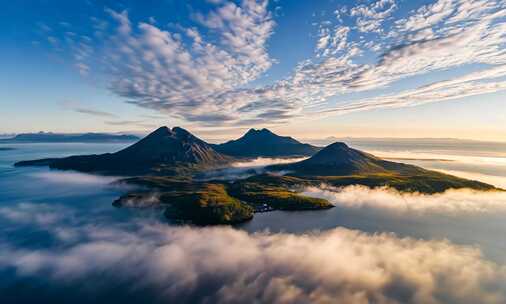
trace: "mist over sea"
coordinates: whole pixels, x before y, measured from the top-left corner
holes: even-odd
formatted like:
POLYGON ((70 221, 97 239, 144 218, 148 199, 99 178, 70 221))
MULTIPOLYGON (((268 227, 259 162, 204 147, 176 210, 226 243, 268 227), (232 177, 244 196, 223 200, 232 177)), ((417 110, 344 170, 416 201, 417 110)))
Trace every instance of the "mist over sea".
MULTIPOLYGON (((304 190, 306 195, 326 198, 337 206, 329 210, 298 212, 279 211, 257 214, 252 221, 235 227, 217 227, 201 228, 173 225, 164 218, 161 209, 133 209, 112 207, 111 202, 129 189, 112 184, 118 177, 105 177, 68 171, 57 171, 41 167, 14 168, 12 164, 20 160, 117 151, 128 144, 4 144, 15 149, 0 151, 0 303, 48 303, 131 302, 244 303, 256 299, 261 302, 308 303, 331 303, 334 298, 346 303, 504 303, 506 299, 506 220, 506 194, 456 190, 434 195, 402 194, 390 189, 371 189, 355 186, 342 189, 308 188, 304 190)), ((387 158, 482 181, 506 188, 506 144, 429 139, 418 141, 349 140, 350 146, 387 158)), ((274 161, 262 159, 251 163, 256 170, 274 161)), ((248 164, 240 163, 232 171, 238 176, 238 168, 249 168, 248 164)))

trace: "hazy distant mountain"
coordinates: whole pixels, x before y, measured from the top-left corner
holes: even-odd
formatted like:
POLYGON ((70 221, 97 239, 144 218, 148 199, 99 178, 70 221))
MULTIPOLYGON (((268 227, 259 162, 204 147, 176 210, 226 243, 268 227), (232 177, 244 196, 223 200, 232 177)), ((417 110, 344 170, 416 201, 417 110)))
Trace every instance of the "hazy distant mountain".
POLYGON ((447 147, 448 149, 457 146, 455 145, 461 146, 476 147, 482 149, 492 145, 501 147, 502 150, 506 146, 506 142, 500 142, 452 138, 390 138, 376 137, 378 138, 370 137, 328 137, 321 139, 306 139, 307 142, 316 145, 325 146, 335 142, 344 142, 348 145, 366 147, 395 147, 431 149, 437 148, 438 149, 447 147))
POLYGON ((17 134, 13 133, 0 133, 0 139, 12 138, 13 137, 17 134))
POLYGON ((101 133, 68 134, 49 133, 43 132, 37 133, 29 133, 19 134, 11 138, 0 139, 3 142, 43 142, 52 143, 75 142, 128 142, 135 141, 139 139, 137 136, 131 135, 124 135, 101 133))
POLYGON ((311 156, 320 150, 320 148, 307 144, 303 144, 291 137, 280 136, 273 133, 269 130, 264 128, 260 130, 250 129, 247 133, 237 140, 232 140, 222 144, 214 145, 213 146, 216 150, 224 154, 239 157, 277 157, 300 156, 311 156))
POLYGON ((207 168, 222 165, 230 162, 231 158, 215 151, 210 145, 196 137, 184 129, 177 127, 170 129, 166 127, 161 127, 136 143, 118 152, 98 155, 90 155, 74 156, 57 159, 46 159, 20 162, 15 165, 19 166, 40 165, 48 165, 52 168, 63 169, 69 169, 87 172, 100 172, 118 174, 143 174, 147 173, 162 174, 175 174, 181 171, 190 170, 194 168, 207 168))

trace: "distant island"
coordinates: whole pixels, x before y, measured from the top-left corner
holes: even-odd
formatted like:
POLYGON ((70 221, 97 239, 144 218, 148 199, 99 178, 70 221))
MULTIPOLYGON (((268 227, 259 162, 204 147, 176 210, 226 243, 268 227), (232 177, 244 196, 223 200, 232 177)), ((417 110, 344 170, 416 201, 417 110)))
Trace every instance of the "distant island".
POLYGON ((118 182, 142 186, 139 190, 133 191, 115 200, 113 204, 118 207, 143 207, 155 205, 164 207, 166 218, 199 225, 234 224, 250 220, 256 212, 272 210, 316 210, 334 207, 326 200, 299 195, 304 186, 319 186, 323 184, 339 187, 356 184, 372 187, 391 187, 403 192, 436 193, 451 189, 467 188, 479 190, 500 190, 493 186, 481 182, 464 179, 415 166, 383 160, 370 154, 349 147, 338 141, 324 148, 303 144, 289 137, 281 137, 266 129, 249 131, 240 139, 219 145, 210 145, 184 129, 161 127, 129 147, 114 153, 95 155, 85 155, 24 161, 18 162, 14 166, 48 166, 54 169, 73 170, 103 174, 130 176, 118 182), (233 180, 203 180, 195 178, 204 172, 231 167, 232 163, 247 157, 287 157, 311 154, 306 160, 287 164, 272 165, 267 168, 270 173, 256 174, 245 179, 233 180))
POLYGON ((13 150, 16 148, 10 147, 0 147, 0 151, 8 151, 13 150))
POLYGON ((45 132, 41 132, 37 133, 27 133, 19 134, 13 137, 0 139, 0 143, 6 142, 11 143, 92 143, 115 142, 131 142, 139 140, 139 136, 131 135, 109 134, 105 133, 95 133, 73 134, 69 134, 45 132))

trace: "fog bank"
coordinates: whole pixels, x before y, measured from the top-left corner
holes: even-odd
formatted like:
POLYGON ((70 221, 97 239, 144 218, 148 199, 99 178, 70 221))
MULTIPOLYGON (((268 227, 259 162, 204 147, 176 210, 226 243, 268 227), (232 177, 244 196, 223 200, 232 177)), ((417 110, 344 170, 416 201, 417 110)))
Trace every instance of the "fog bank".
MULTIPOLYGON (((130 230, 115 223, 84 223, 59 221, 56 217, 40 228, 52 233, 57 226, 59 231, 67 230, 79 238, 60 239, 58 245, 50 248, 28 249, 0 238, 0 271, 12 271, 16 279, 31 278, 50 281, 58 286, 79 286, 73 292, 76 296, 86 288, 99 298, 113 292, 125 295, 135 295, 142 291, 154 288, 155 300, 162 302, 228 303, 247 303, 256 300, 262 303, 333 303, 337 300, 342 303, 502 303, 506 300, 506 267, 486 260, 477 248, 456 245, 442 240, 418 240, 410 238, 400 238, 393 234, 383 233, 368 233, 341 228, 299 235, 283 233, 249 233, 228 227, 210 228, 176 227, 145 220, 129 223, 130 230), (107 290, 117 285, 110 282, 120 283, 126 288, 107 290)), ((19 206, 17 211, 22 213, 25 207, 19 206)))
MULTIPOLYGON (((291 163, 300 161, 305 159, 308 157, 296 158, 268 158, 258 157, 260 158, 251 159, 232 163, 230 167, 214 170, 208 171, 199 176, 199 179, 206 180, 231 180, 244 179, 254 175, 261 174, 268 172, 265 167, 275 164, 291 163)), ((286 174, 286 172, 276 172, 276 174, 286 174)))
POLYGON ((487 192, 468 189, 450 189, 443 193, 429 195, 417 193, 403 193, 390 188, 376 188, 372 189, 364 186, 349 186, 342 188, 336 188, 323 185, 322 187, 309 187, 305 188, 303 194, 310 196, 324 198, 328 200, 337 206, 347 208, 377 209, 390 212, 399 213, 431 214, 460 215, 467 213, 473 214, 480 213, 485 213, 506 212, 506 192, 493 191, 487 192))

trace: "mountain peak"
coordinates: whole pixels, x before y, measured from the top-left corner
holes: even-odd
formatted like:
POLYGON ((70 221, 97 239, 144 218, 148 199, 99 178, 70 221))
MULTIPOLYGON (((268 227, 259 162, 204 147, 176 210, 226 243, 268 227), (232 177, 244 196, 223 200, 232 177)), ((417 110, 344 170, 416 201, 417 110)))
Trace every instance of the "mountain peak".
POLYGON ((171 129, 166 126, 162 126, 157 129, 146 136, 144 139, 155 140, 161 140, 164 138, 168 138, 168 137, 176 139, 185 140, 189 140, 193 139, 198 140, 198 138, 194 136, 188 131, 180 127, 174 127, 171 129))
POLYGON ((190 134, 190 132, 183 128, 178 126, 172 128, 172 132, 182 134, 190 134))
POLYGON ((124 149, 116 153, 117 155, 138 161, 142 160, 153 163, 173 163, 178 162, 198 164, 210 164, 210 165, 227 162, 228 158, 215 151, 210 145, 190 133, 186 130, 180 127, 174 127, 171 129, 165 126, 157 129, 135 144, 124 149))
POLYGON ((167 126, 164 126, 160 127, 146 136, 146 138, 158 137, 163 136, 169 135, 171 132, 171 131, 167 126))
POLYGON ((297 172, 321 175, 336 175, 334 176, 367 173, 378 173, 387 172, 388 170, 382 166, 382 161, 374 156, 370 154, 348 147, 344 142, 336 142, 329 145, 308 159, 295 163, 284 166, 278 166, 282 169, 294 170, 297 172))
POLYGON ((271 131, 266 128, 258 129, 251 128, 244 136, 245 137, 263 135, 267 135, 278 136, 275 134, 271 131))
POLYGON ((51 168, 66 169, 88 172, 104 172, 116 174, 144 174, 148 173, 159 174, 176 174, 197 168, 204 168, 219 167, 233 160, 229 157, 221 154, 214 150, 212 146, 194 136, 189 132, 179 127, 171 129, 165 126, 157 129, 139 141, 117 152, 97 155, 82 155, 56 159, 47 159, 34 162, 48 164, 51 168))
POLYGON ((339 164, 344 164, 349 163, 369 157, 369 155, 357 150, 348 147, 345 143, 341 142, 336 142, 329 145, 317 153, 312 157, 306 161, 307 163, 330 164, 334 165, 339 164))
POLYGON ((334 143, 333 143, 324 148, 324 150, 336 150, 351 149, 343 142, 336 142, 334 143))
POLYGON ((256 129, 252 128, 245 134, 237 140, 232 140, 222 144, 213 146, 221 153, 233 156, 250 157, 272 157, 303 156, 312 155, 319 150, 319 148, 306 144, 301 143, 291 137, 285 136, 280 136, 272 132, 268 128, 256 129))

